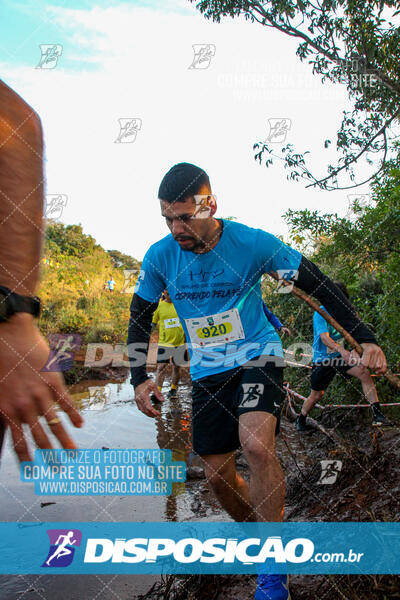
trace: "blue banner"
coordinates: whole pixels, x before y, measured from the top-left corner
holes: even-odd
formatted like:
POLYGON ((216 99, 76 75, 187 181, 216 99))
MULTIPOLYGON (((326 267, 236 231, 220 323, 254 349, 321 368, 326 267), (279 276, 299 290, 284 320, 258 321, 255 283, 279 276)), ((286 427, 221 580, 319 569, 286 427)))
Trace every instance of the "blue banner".
POLYGON ((35 494, 40 495, 96 496, 113 495, 171 495, 173 483, 184 482, 186 478, 186 463, 182 461, 173 461, 171 449, 76 449, 72 450, 58 449, 36 449, 34 461, 22 462, 20 466, 20 477, 23 482, 34 483, 35 494))
POLYGON ((263 572, 297 574, 400 574, 400 523, 332 523, 322 522, 261 523, 207 522, 169 523, 114 523, 110 522, 38 523, 3 523, 0 526, 0 574, 179 574, 239 574, 263 572))

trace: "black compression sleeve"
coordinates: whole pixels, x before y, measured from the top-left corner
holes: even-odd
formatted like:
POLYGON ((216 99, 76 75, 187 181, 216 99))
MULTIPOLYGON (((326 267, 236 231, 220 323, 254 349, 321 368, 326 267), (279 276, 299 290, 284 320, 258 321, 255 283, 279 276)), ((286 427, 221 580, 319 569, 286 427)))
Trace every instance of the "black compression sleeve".
POLYGON ((135 388, 141 383, 148 379, 146 371, 146 362, 151 330, 151 325, 153 313, 157 309, 158 303, 152 303, 145 300, 136 294, 134 294, 132 300, 130 308, 130 316, 127 340, 131 374, 131 383, 135 388))
POLYGON ((360 343, 366 342, 373 343, 377 343, 373 334, 361 320, 357 316, 354 308, 346 297, 330 278, 323 274, 317 266, 303 256, 300 263, 298 274, 298 279, 293 281, 299 288, 318 299, 328 312, 360 343))

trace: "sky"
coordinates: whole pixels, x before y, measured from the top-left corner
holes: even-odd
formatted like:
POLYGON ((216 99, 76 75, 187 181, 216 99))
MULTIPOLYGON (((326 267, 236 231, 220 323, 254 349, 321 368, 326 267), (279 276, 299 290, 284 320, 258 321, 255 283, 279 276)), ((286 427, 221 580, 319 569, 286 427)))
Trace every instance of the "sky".
MULTIPOLYGON (((328 192, 305 187, 305 183, 288 182, 281 160, 268 169, 254 160, 253 144, 265 140, 270 132, 269 121, 283 120, 289 126, 284 143, 292 143, 299 152, 310 150, 313 169, 316 175, 325 175, 327 163, 334 160, 334 143, 327 151, 323 143, 326 138, 334 140, 344 109, 349 107, 345 85, 324 84, 311 73, 311 66, 295 57, 297 42, 280 33, 244 19, 224 19, 219 25, 205 19, 192 3, 182 0, 148 2, 58 1, 48 2, 3 0, 0 6, 0 76, 40 114, 45 134, 47 194, 62 194, 67 201, 59 220, 67 224, 78 223, 106 249, 117 249, 141 260, 149 246, 168 233, 157 199, 158 188, 164 174, 177 162, 192 162, 207 171, 218 203, 218 216, 235 216, 239 221, 287 238, 288 230, 282 215, 290 208, 296 210, 305 208, 344 215, 348 209, 348 191, 328 192), (37 68, 41 59, 40 45, 57 45, 60 53, 53 68, 37 68), (195 54, 193 46, 209 44, 213 55, 205 68, 191 68, 195 54), (120 121, 136 119, 137 133, 119 143, 120 121)), ((278 155, 283 143, 274 143, 278 155)), ((356 192, 369 192, 365 186, 356 192)))

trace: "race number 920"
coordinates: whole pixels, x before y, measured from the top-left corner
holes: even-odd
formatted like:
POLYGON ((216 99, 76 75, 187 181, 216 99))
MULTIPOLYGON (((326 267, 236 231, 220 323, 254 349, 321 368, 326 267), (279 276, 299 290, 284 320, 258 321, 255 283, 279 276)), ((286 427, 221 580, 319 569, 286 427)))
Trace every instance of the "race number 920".
POLYGON ((232 325, 229 321, 225 323, 222 323, 217 325, 213 325, 208 327, 199 328, 197 331, 198 338, 209 338, 221 336, 231 332, 232 330, 232 325))

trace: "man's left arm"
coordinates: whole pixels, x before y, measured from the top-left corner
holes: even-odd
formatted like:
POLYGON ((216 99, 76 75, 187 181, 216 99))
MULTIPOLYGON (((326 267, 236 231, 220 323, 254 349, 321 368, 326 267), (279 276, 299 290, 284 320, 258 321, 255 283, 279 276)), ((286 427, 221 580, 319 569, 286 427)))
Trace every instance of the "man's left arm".
POLYGON ((368 328, 360 319, 349 301, 343 293, 334 283, 331 279, 327 276, 313 263, 302 255, 297 273, 297 277, 294 281, 295 285, 310 295, 314 296, 338 322, 343 327, 351 334, 356 341, 360 343, 364 350, 361 362, 363 366, 370 368, 380 374, 385 372, 387 368, 386 359, 373 334, 368 328))
POLYGON ((378 374, 383 374, 387 368, 386 359, 373 334, 360 319, 349 301, 331 279, 327 276, 313 263, 294 249, 288 246, 270 233, 259 230, 256 241, 257 258, 261 263, 259 267, 262 272, 268 273, 276 279, 284 278, 291 281, 302 290, 318 299, 326 309, 353 337, 364 349, 361 361, 362 365, 374 370, 378 374))

